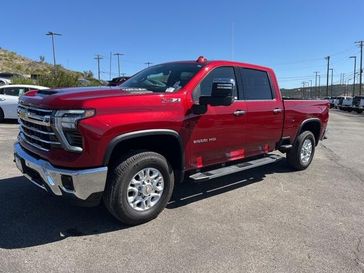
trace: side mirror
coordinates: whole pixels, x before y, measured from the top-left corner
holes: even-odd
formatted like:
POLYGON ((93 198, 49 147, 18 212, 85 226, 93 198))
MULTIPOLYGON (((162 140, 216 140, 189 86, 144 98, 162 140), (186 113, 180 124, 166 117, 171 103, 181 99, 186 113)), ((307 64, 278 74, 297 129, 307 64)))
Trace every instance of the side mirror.
POLYGON ((222 106, 228 106, 232 104, 234 100, 233 93, 234 87, 234 83, 231 81, 221 81, 217 82, 214 82, 212 86, 211 96, 201 96, 199 99, 199 104, 201 105, 222 106))

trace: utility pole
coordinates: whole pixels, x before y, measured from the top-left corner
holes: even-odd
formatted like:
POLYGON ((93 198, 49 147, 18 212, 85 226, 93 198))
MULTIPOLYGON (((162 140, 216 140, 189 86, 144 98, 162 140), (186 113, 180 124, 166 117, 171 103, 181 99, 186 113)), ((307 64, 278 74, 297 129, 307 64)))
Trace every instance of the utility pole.
POLYGON ((327 60, 327 75, 326 90, 326 97, 330 96, 329 95, 329 74, 330 60, 330 56, 328 56, 324 58, 327 60))
POLYGON ((94 59, 98 60, 97 61, 98 67, 98 80, 100 80, 100 60, 104 58, 100 55, 98 53, 94 59))
POLYGON ((49 32, 44 35, 51 36, 52 43, 53 57, 53 62, 55 68, 56 66, 56 61, 55 46, 54 36, 61 36, 62 34, 57 33, 49 31, 49 32))
POLYGON ((348 78, 347 83, 345 90, 345 95, 348 95, 349 94, 348 89, 348 85, 350 85, 350 81, 353 79, 349 79, 348 78))
POLYGON ((117 56, 118 64, 118 74, 120 78, 120 61, 119 57, 124 55, 126 54, 120 53, 115 53, 113 54, 117 56))
POLYGON ((303 100, 305 96, 304 95, 305 82, 303 80, 302 85, 302 98, 303 100))
POLYGON ((319 83, 318 82, 319 87, 318 94, 318 98, 322 97, 321 96, 321 87, 320 83, 321 75, 318 75, 319 83))
POLYGON ((317 71, 313 73, 315 73, 315 90, 314 88, 315 92, 313 93, 317 94, 317 81, 318 73, 320 72, 317 71))
POLYGON ((149 62, 145 62, 145 64, 148 66, 146 67, 150 67, 151 64, 154 64, 152 63, 148 61, 149 62))
POLYGON ((360 50, 360 68, 359 75, 360 73, 359 88, 359 96, 361 96, 362 79, 363 70, 362 65, 363 45, 364 41, 359 41, 354 43, 359 44, 360 50))
POLYGON ((354 98, 355 94, 355 85, 356 81, 355 83, 356 75, 356 56, 351 56, 348 58, 353 58, 354 60, 354 71, 353 82, 353 86, 352 95, 354 98))
POLYGON ((333 94, 333 68, 328 69, 331 71, 331 83, 330 92, 330 96, 334 95, 333 94))

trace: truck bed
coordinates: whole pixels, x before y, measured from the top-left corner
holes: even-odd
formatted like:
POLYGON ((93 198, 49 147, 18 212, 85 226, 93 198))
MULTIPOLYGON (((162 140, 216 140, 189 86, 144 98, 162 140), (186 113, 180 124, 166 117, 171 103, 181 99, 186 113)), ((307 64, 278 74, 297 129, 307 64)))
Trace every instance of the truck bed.
POLYGON ((322 136, 324 131, 325 131, 329 116, 329 100, 309 100, 287 99, 283 99, 284 106, 285 110, 284 115, 284 121, 283 132, 282 137, 296 136, 299 129, 301 128, 296 125, 298 124, 302 124, 303 121, 310 119, 316 119, 321 122, 322 125, 320 135, 320 139, 322 136))

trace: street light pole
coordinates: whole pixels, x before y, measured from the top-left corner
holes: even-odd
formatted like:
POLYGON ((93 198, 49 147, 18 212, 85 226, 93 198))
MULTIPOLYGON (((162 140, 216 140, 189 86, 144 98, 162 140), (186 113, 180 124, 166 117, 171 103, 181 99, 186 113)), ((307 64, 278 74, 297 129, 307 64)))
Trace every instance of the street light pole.
POLYGON ((351 56, 348 58, 353 58, 354 60, 354 71, 353 82, 353 86, 352 95, 354 98, 355 94, 355 87, 356 71, 356 56, 351 56))
POLYGON ((49 32, 44 35, 51 36, 52 44, 53 60, 54 68, 56 65, 56 61, 55 46, 54 36, 61 36, 62 34, 57 33, 49 31, 49 32))
POLYGON ((115 53, 113 54, 117 56, 118 64, 118 72, 119 78, 121 74, 120 73, 120 61, 119 57, 124 55, 126 54, 120 53, 115 53))

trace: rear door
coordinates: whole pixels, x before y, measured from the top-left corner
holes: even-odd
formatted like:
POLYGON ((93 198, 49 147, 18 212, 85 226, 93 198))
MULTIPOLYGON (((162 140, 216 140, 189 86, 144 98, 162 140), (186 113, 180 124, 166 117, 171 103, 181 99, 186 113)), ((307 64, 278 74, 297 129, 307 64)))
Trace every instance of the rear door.
POLYGON ((282 100, 277 91, 272 88, 275 88, 267 71, 247 68, 239 68, 242 88, 238 89, 243 93, 239 95, 245 98, 247 110, 246 119, 246 156, 254 156, 270 152, 275 149, 276 143, 280 140, 282 132, 284 114, 283 109, 284 109, 282 100))
POLYGON ((237 99, 229 106, 209 106, 206 113, 199 115, 192 114, 188 120, 188 126, 190 134, 189 138, 190 158, 190 166, 200 168, 205 166, 243 158, 245 155, 244 145, 245 139, 245 128, 246 119, 245 115, 246 109, 246 103, 242 100, 238 100, 237 80, 234 68, 229 66, 214 68, 200 83, 195 89, 193 93, 194 100, 197 102, 201 95, 211 95, 212 85, 214 81, 229 81, 234 83, 235 95, 237 99))

